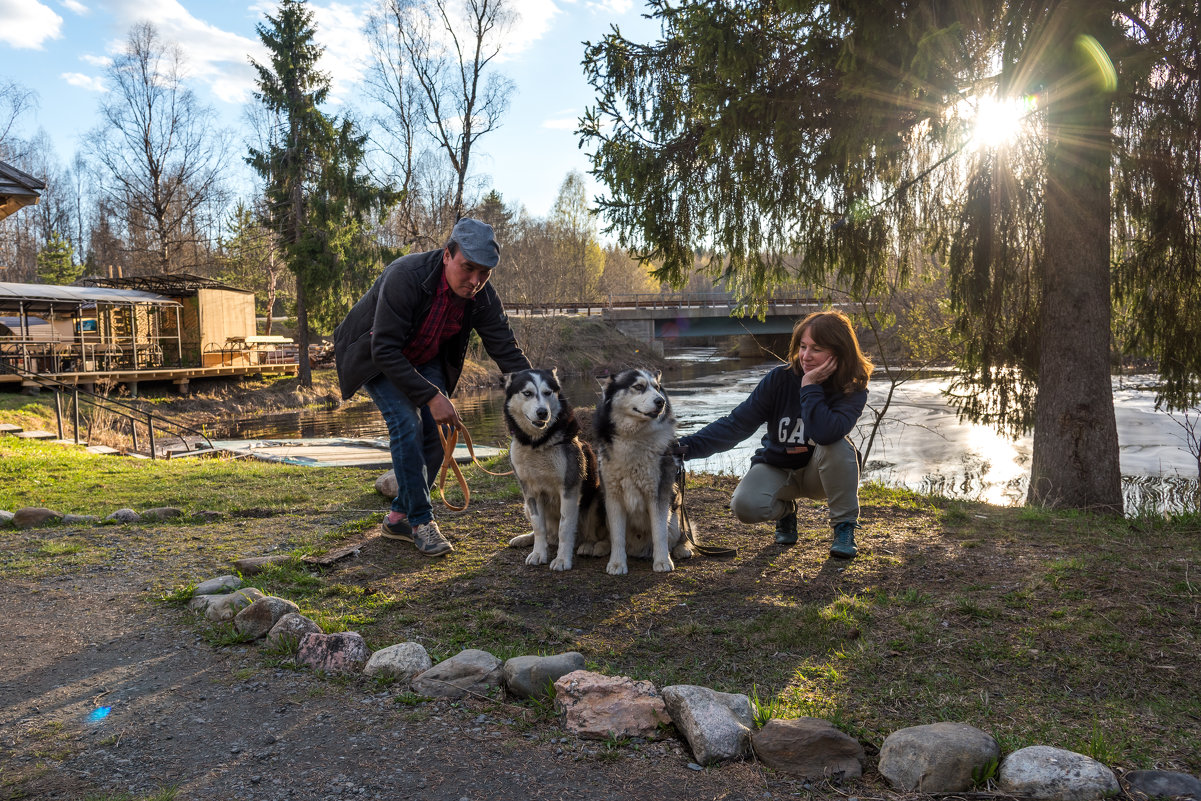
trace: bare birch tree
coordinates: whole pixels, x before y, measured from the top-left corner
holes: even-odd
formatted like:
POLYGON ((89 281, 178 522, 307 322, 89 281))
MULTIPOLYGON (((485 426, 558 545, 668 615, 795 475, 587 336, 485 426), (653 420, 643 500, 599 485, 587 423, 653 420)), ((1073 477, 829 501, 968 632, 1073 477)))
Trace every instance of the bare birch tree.
POLYGON ((480 138, 499 127, 513 88, 512 82, 492 68, 514 19, 507 0, 384 0, 369 24, 374 64, 371 81, 376 98, 390 110, 384 126, 399 146, 395 155, 399 184, 419 195, 420 189, 414 182, 420 169, 419 157, 427 142, 449 162, 454 178, 449 214, 451 226, 471 203, 467 198, 473 149, 480 138))
POLYGON ((151 23, 140 23, 131 28, 124 50, 106 71, 112 90, 99 105, 103 124, 89 136, 88 150, 104 175, 103 188, 113 208, 121 210, 128 241, 145 250, 145 268, 166 273, 177 272, 186 265, 182 260, 195 261, 196 247, 212 243, 196 241, 209 234, 211 221, 198 219, 221 204, 213 202, 222 194, 221 178, 232 154, 229 132, 215 128, 213 110, 201 105, 184 83, 183 57, 179 46, 163 41, 151 23))

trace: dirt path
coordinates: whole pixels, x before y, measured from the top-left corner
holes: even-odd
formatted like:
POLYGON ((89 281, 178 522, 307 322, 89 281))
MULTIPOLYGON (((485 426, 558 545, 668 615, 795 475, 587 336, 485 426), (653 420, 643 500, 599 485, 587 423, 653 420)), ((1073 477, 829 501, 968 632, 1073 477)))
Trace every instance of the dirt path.
POLYGON ((797 787, 748 762, 699 772, 687 768, 690 757, 678 741, 615 749, 566 737, 554 725, 523 725, 518 709, 481 702, 428 702, 412 708, 396 702, 394 692, 377 692, 368 680, 326 680, 301 672, 262 668, 249 647, 217 649, 200 639, 187 613, 149 601, 146 583, 135 572, 109 568, 105 571, 12 581, 0 587, 4 618, 0 640, 0 664, 5 665, 0 694, 0 798, 60 799, 142 797, 176 786, 176 799, 463 799, 689 799, 771 798, 791 794, 797 787), (112 708, 104 720, 90 720, 101 707, 112 708))

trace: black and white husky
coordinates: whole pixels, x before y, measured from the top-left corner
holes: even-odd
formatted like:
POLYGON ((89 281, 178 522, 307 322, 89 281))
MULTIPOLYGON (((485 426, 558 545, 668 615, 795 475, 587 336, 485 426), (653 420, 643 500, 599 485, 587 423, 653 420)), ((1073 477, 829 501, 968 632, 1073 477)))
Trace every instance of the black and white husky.
POLYGON ((653 557, 653 571, 664 572, 674 570, 673 555, 678 561, 692 557, 692 550, 681 536, 681 492, 677 482, 677 470, 669 449, 675 438, 675 420, 670 402, 659 382, 660 372, 630 368, 602 382, 602 395, 594 419, 596 444, 611 547, 607 572, 615 576, 628 573, 627 555, 639 558, 653 557))
POLYGON ((563 571, 572 569, 573 552, 583 556, 605 556, 609 550, 596 458, 590 446, 579 438, 579 426, 572 409, 563 395, 554 370, 527 370, 505 375, 504 417, 512 437, 510 458, 525 499, 525 509, 533 528, 532 534, 519 535, 510 541, 510 546, 517 547, 534 544, 525 564, 538 565, 548 562, 548 546, 557 543, 557 554, 550 564, 550 570, 563 571))

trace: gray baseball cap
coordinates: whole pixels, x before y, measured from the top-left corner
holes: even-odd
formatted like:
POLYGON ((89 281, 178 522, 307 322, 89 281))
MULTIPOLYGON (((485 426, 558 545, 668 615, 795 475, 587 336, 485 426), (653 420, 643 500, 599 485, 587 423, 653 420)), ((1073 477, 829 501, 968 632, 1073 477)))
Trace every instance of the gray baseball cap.
POLYGON ((500 249, 495 239, 492 226, 472 218, 463 218, 455 225, 450 239, 458 244, 467 261, 490 269, 495 267, 499 261, 500 249))

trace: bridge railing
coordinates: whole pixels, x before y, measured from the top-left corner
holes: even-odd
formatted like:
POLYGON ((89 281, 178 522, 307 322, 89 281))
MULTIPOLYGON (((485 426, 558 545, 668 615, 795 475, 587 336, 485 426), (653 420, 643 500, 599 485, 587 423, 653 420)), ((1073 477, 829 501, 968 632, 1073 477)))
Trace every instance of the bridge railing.
MULTIPOLYGON (((738 306, 737 300, 723 292, 675 292, 671 293, 646 293, 612 294, 602 301, 561 301, 541 303, 506 303, 506 309, 511 313, 526 315, 577 314, 589 316, 613 309, 701 309, 724 308, 732 310, 738 306)), ((766 301, 768 309, 814 304, 819 302, 819 298, 810 294, 795 294, 771 298, 766 301)))

